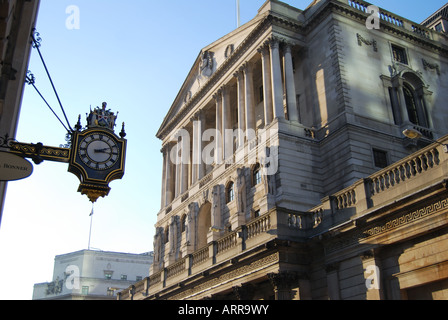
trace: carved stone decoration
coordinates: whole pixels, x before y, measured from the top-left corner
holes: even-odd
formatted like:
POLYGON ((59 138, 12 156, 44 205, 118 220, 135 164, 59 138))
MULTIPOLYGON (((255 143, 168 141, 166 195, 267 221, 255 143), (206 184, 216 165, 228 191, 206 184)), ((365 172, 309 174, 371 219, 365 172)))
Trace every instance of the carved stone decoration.
POLYGON ((268 196, 275 196, 277 192, 276 189, 276 175, 274 174, 269 174, 270 172, 269 168, 270 162, 269 163, 268 159, 270 156, 270 148, 266 148, 266 157, 262 157, 260 160, 260 164, 262 172, 261 176, 265 191, 268 196))
POLYGON ((233 290, 234 295, 236 296, 237 300, 253 300, 254 292, 255 294, 255 289, 253 285, 249 284, 244 284, 241 286, 235 286, 232 288, 233 290))
POLYGON ((436 70, 437 74, 439 75, 441 74, 439 65, 435 63, 430 63, 424 59, 422 59, 422 62, 425 70, 429 70, 428 69, 432 70, 436 70))
POLYGON ((293 289, 295 284, 298 284, 298 278, 297 274, 290 272, 282 272, 278 273, 271 273, 267 275, 273 287, 275 295, 275 300, 292 300, 296 293, 293 289))
POLYGON ((62 293, 62 291, 64 280, 59 280, 59 277, 57 277, 55 281, 52 282, 47 284, 46 295, 56 295, 62 293))
POLYGON ((360 45, 361 47, 363 43, 368 46, 372 45, 373 49, 374 52, 378 52, 378 49, 376 40, 370 40, 372 41, 367 40, 364 38, 358 33, 357 34, 357 38, 359 47, 360 45))
POLYGON ((236 190, 236 194, 235 192, 237 207, 237 212, 238 214, 242 214, 244 215, 246 211, 247 200, 246 185, 246 179, 245 172, 246 172, 245 168, 239 168, 237 169, 236 190))
POLYGON ((227 59, 234 51, 234 46, 235 45, 231 44, 227 46, 225 52, 225 58, 227 59))
POLYGON ((185 94, 184 101, 184 103, 188 103, 191 99, 192 97, 192 93, 193 92, 189 91, 185 94))
POLYGON ((186 226, 186 244, 187 246, 194 245, 194 243, 192 243, 194 232, 196 225, 197 218, 199 211, 199 207, 197 202, 193 202, 188 205, 187 221, 186 226))
POLYGON ((171 221, 169 225, 169 238, 170 248, 169 252, 170 254, 174 254, 176 252, 177 242, 178 229, 179 221, 179 217, 177 216, 173 216, 172 218, 171 216, 171 221))
POLYGON ((199 76, 208 78, 212 75, 213 71, 214 61, 213 62, 214 53, 209 51, 205 51, 202 55, 200 64, 199 69, 199 76))
POLYGON ((212 228, 219 230, 221 226, 221 194, 220 189, 221 191, 220 185, 215 185, 213 188, 212 193, 212 197, 211 220, 212 218, 211 224, 212 228))
POLYGON ((160 227, 156 229, 156 233, 154 237, 154 265, 156 265, 162 261, 163 261, 162 255, 163 257, 164 230, 162 227, 160 227))

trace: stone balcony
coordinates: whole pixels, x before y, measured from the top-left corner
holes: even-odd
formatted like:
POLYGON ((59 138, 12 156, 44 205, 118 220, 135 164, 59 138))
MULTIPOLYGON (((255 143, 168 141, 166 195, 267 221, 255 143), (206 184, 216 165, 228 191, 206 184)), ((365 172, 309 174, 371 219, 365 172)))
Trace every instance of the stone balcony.
MULTIPOLYGON (((395 14, 381 8, 379 8, 379 16, 380 22, 388 26, 400 28, 418 37, 424 38, 430 40, 439 41, 446 44, 447 40, 446 36, 441 33, 435 31, 427 28, 423 25, 419 24, 395 14)), ((366 9, 371 5, 375 5, 374 3, 370 3, 366 1, 358 0, 338 0, 339 2, 346 3, 351 7, 368 15, 370 15, 366 9)))
POLYGON ((440 183, 448 177, 448 154, 444 145, 448 143, 448 135, 434 143, 366 178, 358 181, 349 187, 323 199, 321 204, 310 210, 318 219, 319 230, 325 231, 337 225, 352 222, 365 217, 380 208, 388 206, 427 188, 440 183))

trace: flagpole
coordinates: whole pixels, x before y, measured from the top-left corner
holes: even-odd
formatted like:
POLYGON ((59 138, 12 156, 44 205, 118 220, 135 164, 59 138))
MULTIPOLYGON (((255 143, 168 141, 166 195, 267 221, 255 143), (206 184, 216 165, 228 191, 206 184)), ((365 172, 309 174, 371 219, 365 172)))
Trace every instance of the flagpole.
POLYGON ((90 216, 91 219, 90 224, 89 238, 88 245, 88 250, 90 250, 91 234, 92 228, 92 224, 94 209, 94 205, 92 202, 92 210, 89 216, 90 216))
POLYGON ((236 0, 237 12, 237 26, 239 29, 240 25, 240 0, 236 0))

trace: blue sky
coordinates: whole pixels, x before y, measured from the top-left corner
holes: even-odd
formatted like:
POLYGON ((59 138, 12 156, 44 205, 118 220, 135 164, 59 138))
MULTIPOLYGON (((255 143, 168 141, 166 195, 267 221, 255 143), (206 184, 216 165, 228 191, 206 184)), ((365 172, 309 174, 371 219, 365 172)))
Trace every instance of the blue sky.
MULTIPOLYGON (((92 231, 91 246, 101 250, 139 253, 151 251, 157 212, 160 208, 161 171, 162 167, 161 144, 155 135, 164 117, 201 49, 236 28, 236 0, 221 0, 217 1, 191 0, 154 1, 150 0, 42 0, 36 29, 42 37, 41 50, 72 126, 81 113, 83 122, 87 111, 105 101, 113 111, 119 111, 118 123, 126 122, 128 145, 126 172, 123 180, 112 182, 110 196, 95 203, 92 231), (80 11, 80 28, 71 30, 66 28, 66 7, 76 5, 80 11)), ((33 284, 52 280, 54 256, 88 248, 91 205, 87 198, 76 192, 80 181, 67 171, 67 165, 49 162, 34 167, 34 174, 28 179, 9 183, 0 235, 0 299, 32 299, 33 284)), ((65 131, 33 89, 28 85, 25 91, 17 136, 18 141, 58 146, 64 143, 65 131)), ((372 1, 371 3, 419 23, 443 5, 444 1, 393 1, 372 1)), ((36 77, 36 85, 57 113, 61 113, 37 53, 34 49, 29 68, 36 77)), ((264 0, 241 0, 241 22, 244 23, 255 17, 264 0)), ((304 10, 312 0, 286 0, 288 4, 304 10)))

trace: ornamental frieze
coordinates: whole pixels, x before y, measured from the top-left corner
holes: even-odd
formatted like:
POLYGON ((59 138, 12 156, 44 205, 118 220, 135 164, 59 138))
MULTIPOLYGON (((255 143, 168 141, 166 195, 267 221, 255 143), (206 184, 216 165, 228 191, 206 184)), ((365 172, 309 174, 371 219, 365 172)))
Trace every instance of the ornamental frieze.
POLYGON ((448 209, 448 198, 444 199, 413 211, 404 213, 399 216, 377 224, 372 227, 365 228, 357 232, 353 236, 343 238, 338 241, 332 241, 332 243, 326 247, 326 254, 331 253, 357 243, 364 242, 373 237, 383 234, 412 223, 448 209))

